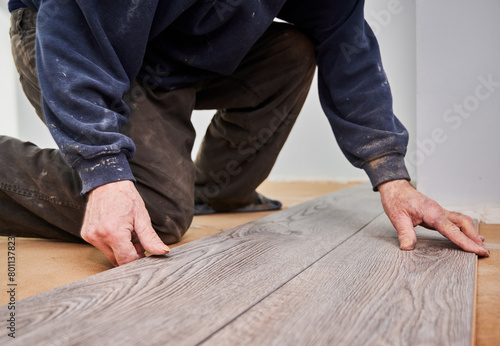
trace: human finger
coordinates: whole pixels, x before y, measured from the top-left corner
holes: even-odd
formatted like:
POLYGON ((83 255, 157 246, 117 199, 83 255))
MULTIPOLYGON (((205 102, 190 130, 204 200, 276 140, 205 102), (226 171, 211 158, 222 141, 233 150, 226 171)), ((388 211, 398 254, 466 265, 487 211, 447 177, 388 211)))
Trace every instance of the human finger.
POLYGON ((436 230, 442 234, 454 243, 464 250, 470 252, 475 253, 481 256, 489 256, 489 251, 484 245, 482 246, 477 244, 471 239, 463 233, 459 227, 445 217, 444 216, 440 220, 435 221, 435 226, 436 230))
POLYGON ((136 233, 134 231, 132 234, 132 242, 140 258, 142 258, 146 256, 145 254, 145 250, 140 242, 140 241, 136 233))
POLYGON ((398 238, 400 245, 401 250, 413 250, 416 245, 417 239, 413 224, 411 218, 406 215, 402 214, 392 218, 391 221, 396 230, 398 234, 398 238))
POLYGON ((151 225, 150 219, 146 209, 140 213, 136 216, 135 223, 135 232, 141 244, 143 249, 147 251, 151 254, 160 255, 168 253, 170 249, 160 238, 151 225))
POLYGON ((82 238, 89 243, 101 251, 106 257, 113 266, 118 266, 118 264, 114 254, 113 250, 97 237, 95 237, 86 232, 82 232, 82 238))
POLYGON ((134 261, 140 258, 140 257, 130 239, 114 239, 109 245, 113 252, 115 258, 118 265, 126 264, 134 261))
POLYGON ((102 252, 103 252, 106 257, 113 266, 116 267, 119 265, 117 261, 114 253, 111 248, 110 248, 106 246, 97 246, 93 244, 92 244, 102 252))
POLYGON ((477 230, 472 219, 468 216, 456 212, 450 211, 446 211, 446 215, 449 220, 460 228, 462 232, 479 246, 484 246, 484 238, 479 235, 477 230))

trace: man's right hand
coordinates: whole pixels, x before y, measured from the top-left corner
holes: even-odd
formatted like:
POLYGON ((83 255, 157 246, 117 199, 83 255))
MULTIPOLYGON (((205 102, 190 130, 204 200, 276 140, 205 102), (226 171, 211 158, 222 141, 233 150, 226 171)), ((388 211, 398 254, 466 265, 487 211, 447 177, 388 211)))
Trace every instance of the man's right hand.
POLYGON ((125 264, 145 256, 144 251, 158 255, 169 253, 169 247, 163 243, 152 227, 150 218, 144 203, 133 182, 127 180, 107 184, 96 188, 89 193, 83 225, 81 231, 82 238, 102 251, 114 266, 125 264))

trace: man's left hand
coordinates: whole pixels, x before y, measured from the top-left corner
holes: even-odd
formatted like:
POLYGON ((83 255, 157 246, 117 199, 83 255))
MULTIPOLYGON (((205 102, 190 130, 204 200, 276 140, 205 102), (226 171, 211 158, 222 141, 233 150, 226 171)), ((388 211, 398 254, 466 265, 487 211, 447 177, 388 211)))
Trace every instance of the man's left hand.
POLYGON ((436 230, 446 237, 461 248, 466 251, 475 253, 480 256, 489 256, 489 251, 483 243, 484 237, 480 236, 477 231, 471 218, 465 215, 447 210, 443 208, 435 201, 418 192, 407 180, 396 180, 382 184, 378 187, 381 197, 383 206, 386 213, 396 230, 398 235, 401 250, 414 250, 417 240, 414 227, 420 225, 430 229, 436 230))

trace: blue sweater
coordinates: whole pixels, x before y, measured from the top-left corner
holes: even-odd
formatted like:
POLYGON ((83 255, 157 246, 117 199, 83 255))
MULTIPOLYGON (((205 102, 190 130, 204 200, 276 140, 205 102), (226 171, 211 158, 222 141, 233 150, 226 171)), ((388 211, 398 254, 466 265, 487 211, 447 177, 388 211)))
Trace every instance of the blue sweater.
POLYGON ((129 110, 122 98, 135 78, 153 78, 161 89, 170 90, 181 87, 205 77, 231 74, 245 55, 276 17, 288 21, 310 36, 316 47, 320 101, 341 149, 351 164, 366 171, 375 189, 381 183, 396 179, 410 179, 403 162, 409 134, 393 114, 391 92, 382 65, 377 41, 363 18, 364 0, 174 0, 170 1, 138 0, 107 1, 103 0, 22 0, 27 6, 38 11, 36 49, 36 60, 46 123, 67 162, 79 173, 83 184, 82 194, 109 182, 134 179, 128 163, 135 151, 134 142, 117 131, 128 120, 129 110))
POLYGON ((20 8, 26 7, 22 1, 20 0, 9 0, 8 4, 8 8, 10 12, 12 12, 20 8))

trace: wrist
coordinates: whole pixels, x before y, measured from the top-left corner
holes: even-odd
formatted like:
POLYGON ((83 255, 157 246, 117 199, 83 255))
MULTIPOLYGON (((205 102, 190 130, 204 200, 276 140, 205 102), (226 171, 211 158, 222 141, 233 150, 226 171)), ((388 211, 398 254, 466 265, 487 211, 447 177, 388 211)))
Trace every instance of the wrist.
POLYGON ((383 195, 401 192, 404 189, 414 189, 414 188, 410 183, 410 182, 404 179, 397 179, 399 180, 394 180, 383 183, 378 186, 378 188, 379 192, 383 195))
POLYGON ((108 194, 110 190, 119 191, 117 190, 124 191, 129 190, 135 186, 134 182, 130 180, 124 180, 120 181, 117 181, 108 183, 98 186, 90 191, 88 195, 91 196, 95 196, 104 194, 108 194))
POLYGON ((362 168, 365 170, 372 184, 374 191, 377 191, 379 186, 384 183, 396 180, 410 180, 410 177, 405 166, 404 157, 402 154, 392 153, 369 161, 364 164, 362 168))
POLYGON ((100 186, 106 185, 110 183, 121 181, 135 181, 134 177, 132 173, 126 156, 123 152, 115 156, 113 155, 96 157, 96 158, 79 161, 78 163, 74 168, 80 176, 82 184, 82 189, 81 193, 85 194, 100 186))

